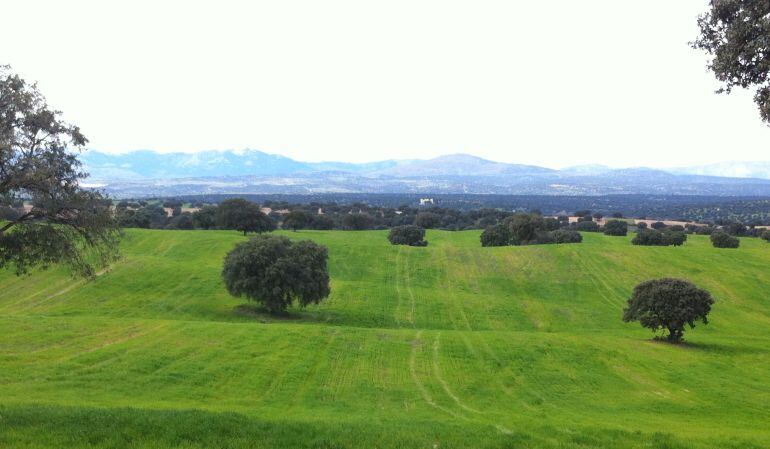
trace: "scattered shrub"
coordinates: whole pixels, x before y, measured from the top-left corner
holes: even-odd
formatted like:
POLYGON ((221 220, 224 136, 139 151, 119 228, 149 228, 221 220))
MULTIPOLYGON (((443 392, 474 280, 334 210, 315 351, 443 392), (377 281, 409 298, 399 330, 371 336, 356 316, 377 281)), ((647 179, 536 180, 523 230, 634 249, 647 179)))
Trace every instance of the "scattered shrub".
POLYGON ((694 233, 698 235, 711 235, 715 230, 716 229, 712 226, 699 226, 694 229, 694 233))
POLYGON ((502 224, 507 227, 510 234, 510 240, 512 245, 519 245, 538 244, 537 238, 539 233, 545 230, 545 225, 542 216, 533 214, 519 213, 506 218, 502 224))
MULTIPOLYGON (((534 214, 516 214, 507 218, 499 225, 487 227, 481 235, 481 246, 497 246, 566 243, 578 243, 582 241, 582 237, 577 231, 561 229, 550 230, 549 225, 541 216, 534 214)), ((598 227, 595 222, 582 222, 591 224, 598 227)))
POLYGON ((643 229, 638 231, 636 235, 632 240, 632 245, 651 246, 666 246, 663 236, 662 232, 652 229, 643 229))
POLYGON ((740 240, 736 237, 732 236, 728 234, 723 231, 719 230, 711 234, 710 239, 714 248, 738 248, 740 244, 740 240))
POLYGON ((571 226, 574 230, 578 231, 589 232, 600 232, 601 230, 600 226, 596 222, 590 221, 580 221, 575 223, 571 226))
POLYGON ((734 236, 743 236, 747 235, 748 228, 741 223, 731 223, 723 227, 724 231, 728 234, 734 236))
POLYGON ((668 230, 668 231, 663 232, 664 240, 668 245, 679 246, 683 245, 687 239, 687 234, 681 231, 672 231, 668 230))
POLYGON ((419 212, 414 221, 414 225, 426 229, 430 229, 438 227, 442 224, 442 217, 436 213, 430 212, 419 212))
POLYGON ((550 233, 555 243, 559 244, 566 243, 582 243, 582 236, 579 232, 572 230, 560 229, 550 233))
POLYGON ((643 246, 681 246, 687 240, 687 235, 683 232, 667 231, 663 232, 652 229, 644 229, 637 232, 636 236, 632 240, 632 244, 643 246))
POLYGON ((620 220, 610 220, 605 223, 604 229, 604 234, 612 236, 626 236, 628 231, 628 226, 627 222, 620 220))
POLYGON ((504 246, 510 245, 510 233, 506 225, 500 224, 487 227, 482 233, 480 239, 483 247, 504 246))
POLYGON ((388 237, 391 244, 396 245, 418 246, 420 247, 427 246, 428 242, 424 240, 425 233, 425 229, 419 227, 414 225, 405 225, 403 226, 398 226, 391 228, 388 237))

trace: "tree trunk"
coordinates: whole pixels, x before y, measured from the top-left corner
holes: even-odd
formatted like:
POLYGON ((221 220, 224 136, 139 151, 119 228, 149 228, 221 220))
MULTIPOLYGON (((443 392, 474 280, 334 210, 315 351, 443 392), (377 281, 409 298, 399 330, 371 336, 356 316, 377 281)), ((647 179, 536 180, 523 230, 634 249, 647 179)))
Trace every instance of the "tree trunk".
POLYGON ((668 341, 673 343, 677 343, 681 341, 682 335, 683 334, 682 330, 672 326, 668 327, 669 332, 668 341))

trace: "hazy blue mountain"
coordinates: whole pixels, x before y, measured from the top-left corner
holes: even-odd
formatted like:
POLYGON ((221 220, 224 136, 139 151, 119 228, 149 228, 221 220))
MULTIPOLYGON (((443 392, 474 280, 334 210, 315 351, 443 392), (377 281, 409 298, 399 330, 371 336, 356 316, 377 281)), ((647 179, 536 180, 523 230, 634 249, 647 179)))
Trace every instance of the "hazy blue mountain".
POLYGON ((555 172, 555 170, 530 165, 510 164, 491 161, 475 156, 464 154, 453 154, 426 160, 413 160, 379 172, 382 175, 401 177, 448 176, 493 176, 516 175, 520 176, 535 175, 555 172))
POLYGON ((329 162, 299 162, 286 157, 251 149, 239 151, 225 150, 194 153, 160 153, 144 150, 121 154, 110 154, 89 150, 80 157, 93 179, 153 179, 220 176, 265 175, 282 175, 311 172, 342 172, 403 177, 428 176, 473 176, 528 175, 555 172, 550 169, 534 166, 502 163, 464 154, 447 155, 427 160, 389 160, 365 163, 329 162))
MULTIPOLYGON (((684 169, 662 170, 641 167, 616 169, 598 165, 579 166, 558 170, 528 165, 502 163, 464 154, 454 154, 426 160, 388 160, 362 164, 339 162, 303 162, 254 150, 236 151, 209 151, 198 153, 172 153, 160 154, 149 150, 113 155, 88 150, 82 157, 85 167, 91 174, 88 184, 101 186, 109 193, 118 196, 162 196, 207 193, 378 193, 444 193, 582 195, 633 194, 723 195, 770 196, 770 179, 739 177, 724 177, 685 173, 684 169)), ((761 174, 761 164, 757 164, 759 171, 742 173, 761 174)), ((691 171, 708 171, 697 167, 691 171)))
POLYGON ((306 163, 315 171, 331 171, 357 173, 374 173, 393 168, 403 164, 407 164, 411 162, 410 160, 402 161, 390 160, 376 162, 362 163, 332 162, 322 162, 306 163))
POLYGON ((290 174, 315 170, 311 165, 282 156, 265 153, 257 150, 227 151, 207 151, 195 153, 159 153, 147 150, 136 151, 123 154, 108 154, 90 150, 81 154, 81 160, 93 179, 101 180, 110 179, 159 179, 216 176, 269 175, 290 174))
POLYGON ((587 164, 583 165, 579 165, 564 168, 559 171, 565 174, 580 175, 599 175, 613 170, 612 168, 604 165, 598 164, 587 164))

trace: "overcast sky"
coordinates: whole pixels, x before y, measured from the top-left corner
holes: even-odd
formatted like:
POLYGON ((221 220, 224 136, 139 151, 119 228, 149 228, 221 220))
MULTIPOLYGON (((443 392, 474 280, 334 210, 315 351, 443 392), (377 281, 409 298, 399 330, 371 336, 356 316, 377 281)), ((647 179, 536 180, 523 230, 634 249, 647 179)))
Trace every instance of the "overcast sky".
POLYGON ((707 9, 707 0, 473 1, 362 1, 179 2, 163 1, 98 2, 24 1, 4 2, 0 59, 30 80, 36 80, 51 104, 84 130, 94 148, 108 153, 150 148, 161 152, 253 148, 308 161, 328 160, 367 161, 394 158, 425 158, 462 151, 494 160, 557 167, 595 162, 615 166, 678 166, 730 160, 769 160, 770 128, 762 124, 749 92, 737 92, 730 96, 713 94, 717 84, 705 67, 707 58, 686 44, 697 35, 696 16, 707 9))

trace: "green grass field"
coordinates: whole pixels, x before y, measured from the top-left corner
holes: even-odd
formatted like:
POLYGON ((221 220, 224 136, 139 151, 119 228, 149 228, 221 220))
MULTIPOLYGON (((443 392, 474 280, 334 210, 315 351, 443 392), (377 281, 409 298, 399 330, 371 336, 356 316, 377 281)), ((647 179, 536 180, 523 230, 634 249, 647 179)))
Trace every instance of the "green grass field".
POLYGON ((691 236, 684 247, 633 247, 628 238, 585 233, 583 244, 481 249, 478 232, 428 232, 428 248, 392 247, 383 232, 287 232, 292 238, 312 239, 329 247, 332 296, 324 303, 275 319, 226 294, 219 277, 223 255, 243 238, 232 231, 126 231, 122 260, 92 282, 73 279, 62 268, 18 278, 10 272, 0 272, 0 447, 267 448, 770 448, 770 245, 758 239, 744 239, 739 250, 714 250, 706 237, 691 236), (622 309, 635 283, 662 276, 685 277, 715 296, 710 325, 686 332, 687 345, 675 346, 653 341, 649 330, 621 321, 622 309))

